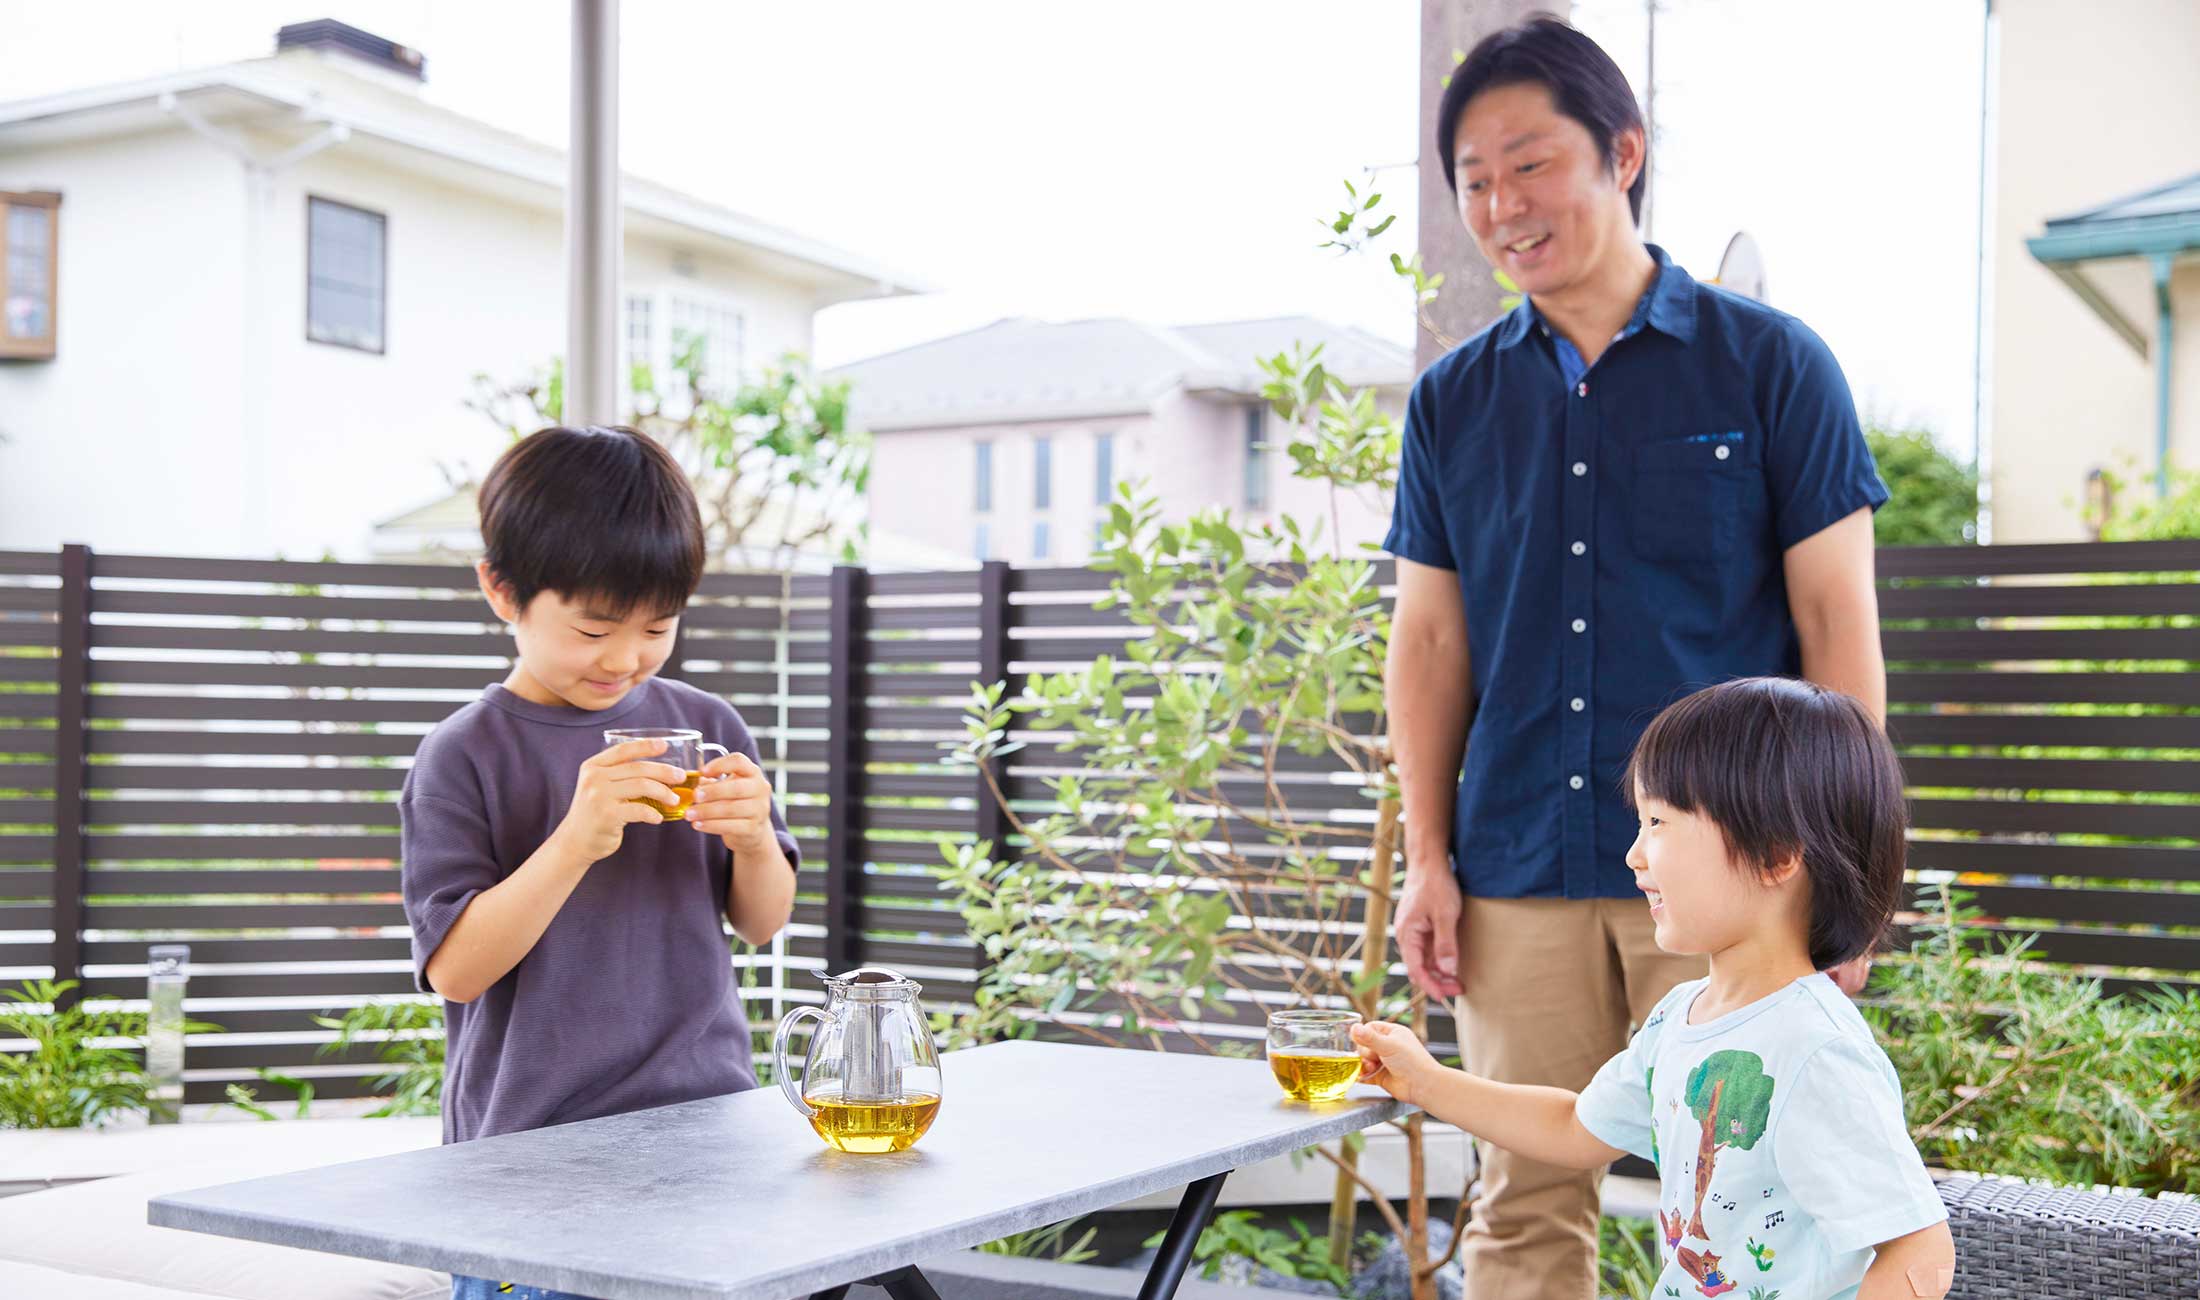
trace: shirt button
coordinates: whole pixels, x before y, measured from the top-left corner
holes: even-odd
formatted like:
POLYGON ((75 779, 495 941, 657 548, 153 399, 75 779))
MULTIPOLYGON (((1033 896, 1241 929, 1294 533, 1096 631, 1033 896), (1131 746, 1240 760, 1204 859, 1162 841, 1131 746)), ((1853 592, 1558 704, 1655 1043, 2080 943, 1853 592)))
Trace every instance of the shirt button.
POLYGON ((1586 550, 1585 542, 1577 541, 1571 544, 1571 553, 1577 557, 1585 554, 1586 550))
POLYGON ((1577 395, 1585 398, 1588 392, 1588 387, 1585 381, 1578 384, 1577 389, 1577 395))
POLYGON ((1730 449, 1725 446, 1720 446, 1715 449, 1715 457, 1720 460, 1728 459, 1730 454, 1730 449))
POLYGON ((1579 697, 1575 697, 1570 702, 1571 709, 1576 712, 1580 712, 1584 710, 1585 706, 1585 701, 1579 697))
MULTIPOLYGON (((1584 462, 1576 462, 1572 466, 1572 473, 1577 477, 1586 475, 1588 468, 1584 462)), ((1725 449, 1721 447, 1722 454, 1725 449)))
POLYGON ((1586 628, 1586 621, 1578 618, 1571 621, 1571 629, 1574 633, 1579 634, 1585 632, 1586 628))
POLYGON ((1584 778, 1578 774, 1569 777, 1569 785, 1571 789, 1578 791, 1582 789, 1585 785, 1584 778))

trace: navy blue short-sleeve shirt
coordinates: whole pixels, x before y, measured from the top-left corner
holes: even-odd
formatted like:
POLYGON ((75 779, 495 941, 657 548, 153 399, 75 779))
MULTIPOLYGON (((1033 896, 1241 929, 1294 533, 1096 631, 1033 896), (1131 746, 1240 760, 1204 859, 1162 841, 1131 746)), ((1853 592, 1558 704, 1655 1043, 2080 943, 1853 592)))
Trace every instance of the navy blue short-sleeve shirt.
POLYGON ((1618 784, 1635 741, 1659 709, 1692 691, 1739 676, 1800 673, 1800 652, 1784 581, 1784 550, 1856 511, 1886 502, 1845 378, 1824 343, 1799 320, 1697 281, 1652 245, 1659 272, 1624 331, 1588 369, 1564 337, 1548 330, 1529 301, 1437 361, 1417 381, 1408 404, 1395 514, 1384 548, 1400 558, 1457 572, 1466 613, 1475 708, 1455 811, 1452 860, 1465 893, 1480 897, 1631 897, 1637 892, 1624 860, 1636 827, 1618 784))

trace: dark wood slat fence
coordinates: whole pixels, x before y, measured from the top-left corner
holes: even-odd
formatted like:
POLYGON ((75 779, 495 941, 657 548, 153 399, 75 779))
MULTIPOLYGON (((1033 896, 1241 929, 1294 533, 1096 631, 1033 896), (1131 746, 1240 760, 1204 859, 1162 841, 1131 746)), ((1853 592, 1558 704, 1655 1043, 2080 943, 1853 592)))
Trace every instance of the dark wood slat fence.
MULTIPOLYGON (((509 643, 461 566, 371 565, 96 555, 73 546, 58 554, 0 553, 0 983, 49 975, 82 979, 90 997, 142 998, 147 945, 178 940, 192 945, 191 1013, 225 1028, 192 1040, 187 1097, 202 1102, 267 1067, 312 1075, 322 1096, 353 1095, 375 1068, 367 1050, 320 1056, 331 1035, 312 1020, 372 998, 413 995, 398 883, 395 795, 420 735, 508 668, 509 643)), ((2035 934, 2043 958, 2112 969, 2116 980, 2200 975, 2200 546, 2199 542, 1883 550, 1878 558, 1894 733, 1913 789, 1913 874, 1959 877, 2004 930, 2035 934)), ((1007 840, 1008 814, 970 769, 946 763, 972 682, 1072 666, 1121 647, 1128 628, 1117 613, 1093 611, 1105 574, 993 564, 957 573, 710 576, 686 617, 670 673, 735 702, 756 732, 805 856, 795 922, 771 951, 742 959, 759 1014, 816 997, 815 969, 877 962, 910 970, 937 1008, 968 1000, 978 955, 936 877, 943 841, 1007 840)), ((1291 763, 1295 811, 1371 826, 1372 808, 1317 760, 1291 763)), ((1039 812, 1066 757, 1033 745, 1002 773, 1011 807, 1039 812)), ((1264 1008, 1246 999, 1206 1009, 1199 1033, 1255 1036, 1264 1008)))

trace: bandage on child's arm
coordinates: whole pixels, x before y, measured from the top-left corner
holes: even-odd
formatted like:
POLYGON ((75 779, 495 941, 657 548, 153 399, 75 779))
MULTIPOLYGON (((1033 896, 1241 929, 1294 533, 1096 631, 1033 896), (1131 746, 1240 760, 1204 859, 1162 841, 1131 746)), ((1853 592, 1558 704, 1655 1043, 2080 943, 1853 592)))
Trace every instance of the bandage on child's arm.
POLYGON ((1942 1222, 1879 1244, 1871 1266, 1856 1293, 1858 1300, 1940 1300, 1952 1289, 1956 1262, 1953 1238, 1946 1223, 1942 1222))

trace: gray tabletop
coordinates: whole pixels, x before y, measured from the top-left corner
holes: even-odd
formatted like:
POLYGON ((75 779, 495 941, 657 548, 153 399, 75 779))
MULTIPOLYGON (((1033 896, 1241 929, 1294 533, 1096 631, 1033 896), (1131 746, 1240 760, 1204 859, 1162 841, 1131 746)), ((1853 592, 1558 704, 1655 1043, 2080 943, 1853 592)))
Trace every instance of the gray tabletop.
POLYGON ((914 1149, 893 1155, 852 1155, 829 1150, 774 1088, 159 1197, 148 1205, 152 1224, 540 1285, 613 1300, 785 1300, 1227 1171, 1411 1113, 1364 1084, 1343 1101, 1308 1105, 1283 1098, 1264 1061, 1015 1041, 945 1054, 940 1118, 914 1149))

